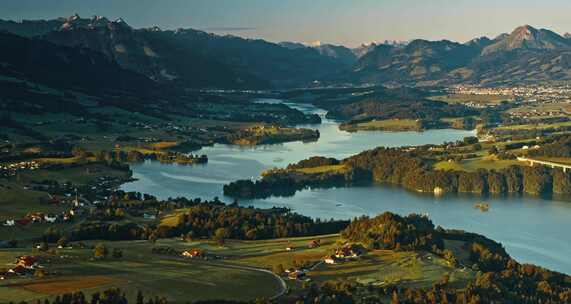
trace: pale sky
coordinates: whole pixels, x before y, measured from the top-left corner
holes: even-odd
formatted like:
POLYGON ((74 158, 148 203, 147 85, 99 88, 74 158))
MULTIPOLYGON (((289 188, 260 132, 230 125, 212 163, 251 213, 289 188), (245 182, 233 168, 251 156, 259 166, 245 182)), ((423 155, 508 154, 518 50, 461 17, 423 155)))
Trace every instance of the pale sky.
POLYGON ((111 19, 122 17, 134 27, 150 27, 156 25, 164 29, 189 28, 201 29, 221 34, 227 33, 250 38, 260 38, 276 42, 282 41, 313 42, 317 41, 353 46, 374 41, 395 40, 404 41, 419 38, 432 40, 447 39, 462 42, 484 35, 494 37, 500 33, 512 31, 515 27, 527 24, 540 28, 548 28, 562 34, 571 31, 571 0, 565 0, 418 0, 203 0, 0 0, 0 19, 48 19, 77 13, 83 17, 103 15, 111 19))

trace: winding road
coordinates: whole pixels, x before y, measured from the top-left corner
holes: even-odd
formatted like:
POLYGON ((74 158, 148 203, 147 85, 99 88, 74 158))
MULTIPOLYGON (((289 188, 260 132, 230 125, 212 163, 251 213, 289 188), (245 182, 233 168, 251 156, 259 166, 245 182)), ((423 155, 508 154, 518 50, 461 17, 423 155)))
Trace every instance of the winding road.
POLYGON ((199 261, 180 257, 166 256, 166 258, 185 262, 192 261, 199 262, 202 264, 214 267, 243 270, 260 272, 266 274, 268 274, 275 278, 280 284, 280 290, 274 295, 269 298, 270 300, 274 300, 281 297, 288 291, 288 287, 284 279, 278 275, 271 271, 266 269, 254 267, 237 265, 235 264, 231 264, 223 262, 217 263, 201 260, 199 261))
POLYGON ((266 269, 246 266, 242 266, 233 264, 223 263, 215 263, 205 262, 211 266, 229 268, 233 269, 246 270, 255 271, 264 273, 269 274, 275 278, 280 284, 281 290, 277 293, 268 299, 274 300, 284 295, 288 291, 288 287, 284 279, 278 275, 271 271, 266 269))

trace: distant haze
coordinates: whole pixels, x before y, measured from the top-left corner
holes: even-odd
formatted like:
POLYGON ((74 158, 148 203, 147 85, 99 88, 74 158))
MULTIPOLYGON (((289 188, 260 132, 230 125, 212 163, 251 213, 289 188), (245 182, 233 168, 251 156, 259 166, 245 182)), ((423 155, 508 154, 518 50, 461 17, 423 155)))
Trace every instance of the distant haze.
POLYGON ((433 40, 447 39, 462 42, 484 35, 491 37, 513 30, 517 26, 528 24, 540 28, 548 28, 562 34, 571 31, 571 1, 567 0, 494 0, 471 1, 467 0, 357 0, 290 0, 284 1, 270 0, 40 0, 0 0, 0 19, 50 19, 77 13, 82 16, 103 15, 112 18, 122 17, 133 27, 145 27, 158 26, 164 29, 185 28, 201 29, 220 34, 229 34, 251 38, 260 38, 275 42, 284 41, 335 43, 354 47, 367 42, 390 40, 405 41, 418 38, 433 40))

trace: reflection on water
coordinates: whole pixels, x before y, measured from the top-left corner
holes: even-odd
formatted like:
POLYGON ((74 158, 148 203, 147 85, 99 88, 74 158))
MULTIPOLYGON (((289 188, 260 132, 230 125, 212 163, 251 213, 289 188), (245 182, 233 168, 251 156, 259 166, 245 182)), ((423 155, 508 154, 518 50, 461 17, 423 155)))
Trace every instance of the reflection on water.
MULTIPOLYGON (((571 237, 568 232, 571 228, 571 203, 524 196, 501 196, 486 198, 491 210, 485 213, 473 208, 475 202, 482 201, 481 197, 466 195, 450 195, 439 197, 411 192, 393 186, 379 185, 380 186, 309 190, 298 192, 294 197, 247 201, 240 203, 259 207, 286 206, 305 215, 322 218, 353 218, 364 214, 374 215, 387 210, 401 214, 418 213, 428 213, 435 223, 447 228, 462 229, 483 234, 504 244, 510 254, 521 262, 529 262, 571 274, 571 237)), ((257 178, 263 170, 277 166, 283 166, 315 155, 342 158, 379 146, 406 146, 452 141, 475 134, 470 131, 446 130, 432 130, 420 133, 414 132, 393 133, 389 132, 369 132, 349 133, 339 130, 337 122, 325 119, 321 125, 305 126, 318 129, 321 135, 319 141, 308 143, 299 142, 253 147, 241 147, 226 145, 207 147, 198 152, 209 155, 209 164, 191 167, 148 162, 132 166, 137 181, 123 186, 123 190, 149 193, 163 199, 180 196, 210 198, 217 196, 222 197, 222 185, 238 179, 257 178)), ((319 114, 324 117, 325 112, 305 104, 301 110, 319 114)))

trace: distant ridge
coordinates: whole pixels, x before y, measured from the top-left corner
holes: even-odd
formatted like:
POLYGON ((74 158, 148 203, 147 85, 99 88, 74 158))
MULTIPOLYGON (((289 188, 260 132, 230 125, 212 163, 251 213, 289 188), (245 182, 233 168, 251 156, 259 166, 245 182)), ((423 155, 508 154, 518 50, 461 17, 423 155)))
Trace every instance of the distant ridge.
POLYGON ((248 39, 232 36, 220 36, 193 29, 163 30, 157 27, 142 29, 131 28, 124 19, 110 20, 102 16, 83 18, 76 14, 67 18, 47 20, 17 22, 0 20, 0 29, 30 38, 46 40, 59 45, 87 48, 103 54, 124 68, 143 74, 157 82, 168 83, 191 88, 262 88, 303 86, 315 80, 350 68, 340 57, 325 55, 313 48, 300 48, 294 49, 261 40, 248 39))
POLYGON ((528 25, 525 25, 517 28, 509 35, 488 46, 483 50, 482 55, 487 55, 498 52, 515 50, 516 49, 550 49, 569 48, 571 44, 567 39, 549 30, 543 29, 539 30, 528 25))
POLYGON ((571 81, 571 34, 563 36, 547 29, 538 29, 528 25, 518 27, 509 33, 499 35, 495 38, 479 37, 462 44, 448 40, 434 41, 418 39, 405 43, 401 42, 371 43, 352 49, 343 46, 322 43, 311 45, 295 42, 273 43, 258 39, 247 39, 234 36, 221 36, 193 29, 164 30, 157 27, 134 29, 123 19, 111 20, 102 16, 84 18, 74 15, 69 17, 50 20, 26 21, 17 22, 0 20, 0 31, 6 31, 33 39, 45 40, 57 45, 84 48, 100 53, 123 68, 141 74, 158 83, 188 88, 271 89, 335 85, 385 84, 392 86, 426 86, 460 84, 490 85, 489 86, 546 82, 571 81))

